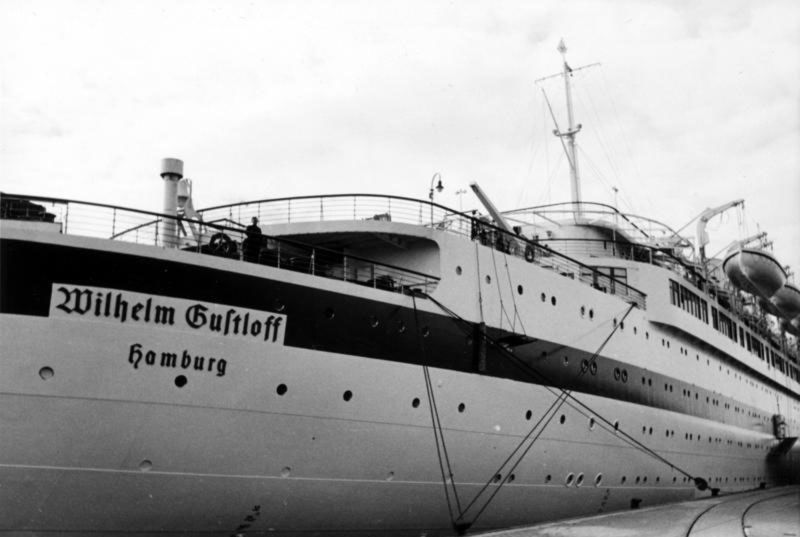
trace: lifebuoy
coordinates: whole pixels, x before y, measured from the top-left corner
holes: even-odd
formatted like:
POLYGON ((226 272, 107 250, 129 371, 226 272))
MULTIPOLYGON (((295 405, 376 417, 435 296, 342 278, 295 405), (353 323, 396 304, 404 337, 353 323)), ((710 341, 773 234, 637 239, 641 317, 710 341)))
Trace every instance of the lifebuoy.
POLYGON ((215 234, 210 238, 209 245, 209 249, 214 255, 229 256, 234 251, 235 246, 232 240, 224 233, 220 232, 215 234))
POLYGON ((533 247, 529 245, 527 245, 525 249, 524 256, 526 261, 529 262, 533 262, 535 256, 533 247))

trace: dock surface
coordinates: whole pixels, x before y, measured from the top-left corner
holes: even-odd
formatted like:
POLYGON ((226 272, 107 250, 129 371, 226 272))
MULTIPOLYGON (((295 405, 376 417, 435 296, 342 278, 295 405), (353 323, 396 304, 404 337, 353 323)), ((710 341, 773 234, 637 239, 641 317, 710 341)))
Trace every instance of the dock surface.
POLYGON ((539 525, 475 534, 483 537, 744 537, 800 537, 800 486, 791 486, 740 493, 643 509, 633 510, 539 525))

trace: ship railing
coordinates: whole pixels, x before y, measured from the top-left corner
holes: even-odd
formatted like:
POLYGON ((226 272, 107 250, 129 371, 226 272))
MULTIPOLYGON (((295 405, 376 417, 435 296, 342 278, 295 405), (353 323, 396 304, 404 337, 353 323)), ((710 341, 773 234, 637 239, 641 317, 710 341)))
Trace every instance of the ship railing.
MULTIPOLYGON (((609 294, 615 294, 643 309, 647 306, 645 294, 622 281, 612 278, 591 266, 577 261, 547 246, 524 236, 506 232, 483 217, 459 212, 437 204, 403 197, 363 194, 345 194, 254 201, 209 208, 200 211, 203 222, 180 218, 174 219, 181 234, 180 247, 195 248, 203 253, 218 252, 226 247, 220 241, 212 242, 214 231, 226 233, 232 241, 241 244, 245 237, 245 227, 255 215, 262 226, 302 222, 373 220, 407 223, 464 236, 505 253, 519 257, 563 276, 577 280, 609 294)), ((46 205, 46 213, 62 224, 63 232, 159 246, 177 246, 164 243, 165 227, 174 221, 159 213, 129 209, 109 205, 48 198, 16 196, 20 199, 46 205)), ((377 278, 372 283, 377 287, 377 278)))
POLYGON ((624 282, 606 275, 594 267, 579 262, 547 245, 517 234, 507 232, 488 221, 483 217, 456 211, 434 203, 403 197, 363 194, 341 194, 335 195, 313 196, 259 200, 213 207, 198 211, 206 221, 225 219, 236 222, 243 226, 256 217, 261 225, 268 225, 308 222, 380 220, 423 226, 468 237, 485 245, 526 260, 566 277, 583 282, 607 293, 617 295, 643 309, 647 306, 645 294, 624 282))
POLYGON ((521 223, 535 226, 540 225, 547 227, 555 221, 560 223, 573 222, 584 224, 596 223, 613 229, 617 229, 633 240, 649 243, 670 243, 688 245, 688 241, 667 225, 659 221, 646 217, 620 211, 615 206, 593 202, 583 202, 577 203, 567 202, 517 209, 503 213, 508 219, 521 223))
POLYGON ((97 203, 0 193, 0 218, 41 222, 46 226, 53 226, 65 234, 100 238, 146 245, 166 247, 240 260, 401 293, 410 293, 416 290, 429 294, 437 285, 440 278, 413 270, 340 252, 290 239, 265 235, 248 237, 245 228, 232 219, 221 219, 217 222, 206 222, 145 211, 97 203))

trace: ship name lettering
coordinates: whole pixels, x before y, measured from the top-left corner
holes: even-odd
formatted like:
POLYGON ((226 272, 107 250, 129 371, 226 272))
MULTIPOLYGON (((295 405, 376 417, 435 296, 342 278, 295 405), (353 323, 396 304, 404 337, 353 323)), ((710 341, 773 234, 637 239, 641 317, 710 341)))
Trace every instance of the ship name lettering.
POLYGON ((263 341, 276 342, 280 332, 280 327, 283 320, 280 316, 270 315, 263 319, 252 319, 249 312, 242 315, 232 308, 228 309, 224 314, 209 312, 209 308, 201 304, 196 304, 187 308, 185 317, 187 324, 194 329, 200 329, 206 327, 211 331, 221 333, 225 335, 238 335, 259 337, 263 331, 263 341))
POLYGON ((95 317, 118 319, 122 324, 129 320, 174 326, 175 318, 175 308, 154 303, 151 297, 142 302, 131 303, 123 298, 122 293, 102 292, 92 291, 91 289, 71 288, 60 286, 56 290, 63 295, 63 300, 54 307, 68 314, 76 313, 80 315, 85 315, 91 311, 95 317))
POLYGON ((223 358, 207 357, 200 355, 194 355, 185 349, 180 355, 175 352, 163 351, 159 353, 155 350, 149 349, 144 349, 142 343, 132 343, 129 348, 128 362, 137 370, 140 366, 158 366, 162 368, 168 368, 212 372, 221 377, 225 375, 227 368, 227 360, 223 358))

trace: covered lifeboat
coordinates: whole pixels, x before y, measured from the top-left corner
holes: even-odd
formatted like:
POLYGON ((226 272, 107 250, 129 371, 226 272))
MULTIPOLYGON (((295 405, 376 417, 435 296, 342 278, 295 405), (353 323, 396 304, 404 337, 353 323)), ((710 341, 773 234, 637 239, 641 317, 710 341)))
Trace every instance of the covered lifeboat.
POLYGON ((787 275, 784 269, 771 253, 758 249, 743 248, 729 251, 723 263, 723 268, 727 276, 733 285, 757 297, 770 298, 783 288, 786 281, 787 275))
POLYGON ((800 316, 800 289, 791 283, 787 282, 784 286, 779 289, 769 300, 772 305, 780 314, 783 317, 790 320, 800 316))

